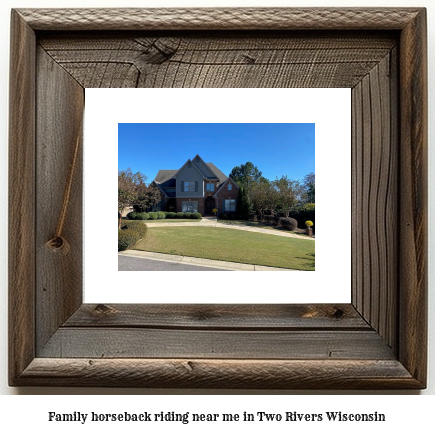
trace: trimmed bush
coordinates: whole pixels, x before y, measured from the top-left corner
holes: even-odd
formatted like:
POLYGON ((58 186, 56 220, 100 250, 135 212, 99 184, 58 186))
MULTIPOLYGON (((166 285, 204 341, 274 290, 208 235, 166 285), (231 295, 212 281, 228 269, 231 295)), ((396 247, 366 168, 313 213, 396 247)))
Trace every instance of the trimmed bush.
POLYGON ((140 238, 144 238, 146 236, 147 230, 147 225, 139 221, 129 221, 131 222, 126 222, 122 229, 126 229, 124 230, 131 229, 137 231, 140 237, 140 238))
POLYGON ((219 219, 225 220, 229 219, 228 218, 227 214, 224 213, 219 215, 219 219))
POLYGON ((201 219, 202 217, 202 215, 198 212, 194 212, 196 213, 192 213, 190 217, 192 219, 201 219))
POLYGON ((137 212, 135 211, 128 214, 127 217, 130 220, 145 220, 149 219, 149 214, 145 212, 137 212))
POLYGON ((152 220, 156 220, 160 217, 158 217, 158 212, 152 212, 148 213, 149 215, 149 219, 152 220))
POLYGON ((183 219, 181 218, 184 218, 184 214, 186 213, 180 212, 176 213, 177 217, 177 218, 183 219))
POLYGON ((308 204, 306 204, 295 207, 291 210, 290 211, 289 216, 295 219, 299 222, 311 221, 315 227, 315 204, 311 203, 308 204))
POLYGON ((126 250, 135 244, 141 238, 139 234, 136 230, 132 229, 124 229, 126 230, 119 229, 118 232, 118 251, 121 251, 126 250))
POLYGON ((172 219, 176 218, 177 214, 174 212, 167 212, 166 214, 166 218, 168 219, 172 219))
POLYGON ((280 226, 288 230, 293 231, 298 227, 298 224, 296 220, 292 218, 288 217, 281 217, 279 220, 279 226, 280 226))
POLYGON ((191 212, 188 212, 184 213, 184 218, 189 219, 187 218, 191 218, 192 213, 191 212))
POLYGON ((165 213, 161 211, 160 211, 156 214, 158 214, 158 219, 165 219, 165 213))
POLYGON ((135 219, 137 214, 139 214, 135 211, 133 211, 129 213, 126 216, 127 219, 133 220, 135 219))

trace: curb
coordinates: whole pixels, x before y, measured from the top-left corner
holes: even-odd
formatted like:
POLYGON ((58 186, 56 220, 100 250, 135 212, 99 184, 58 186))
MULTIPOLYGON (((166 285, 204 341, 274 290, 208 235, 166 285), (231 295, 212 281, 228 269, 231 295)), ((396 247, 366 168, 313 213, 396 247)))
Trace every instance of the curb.
POLYGON ((280 268, 257 265, 237 263, 224 261, 212 260, 200 258, 166 254, 135 250, 126 250, 117 254, 123 256, 140 258, 159 261, 181 263, 198 266, 202 266, 212 268, 225 269, 235 271, 302 271, 298 270, 280 268))

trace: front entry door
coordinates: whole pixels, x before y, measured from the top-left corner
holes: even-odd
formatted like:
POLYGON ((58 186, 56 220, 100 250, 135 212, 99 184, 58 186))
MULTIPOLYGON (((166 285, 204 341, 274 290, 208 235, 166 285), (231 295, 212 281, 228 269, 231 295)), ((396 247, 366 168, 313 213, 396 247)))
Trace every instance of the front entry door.
POLYGON ((205 214, 213 214, 213 210, 215 207, 215 199, 212 197, 210 196, 206 198, 205 203, 205 214))

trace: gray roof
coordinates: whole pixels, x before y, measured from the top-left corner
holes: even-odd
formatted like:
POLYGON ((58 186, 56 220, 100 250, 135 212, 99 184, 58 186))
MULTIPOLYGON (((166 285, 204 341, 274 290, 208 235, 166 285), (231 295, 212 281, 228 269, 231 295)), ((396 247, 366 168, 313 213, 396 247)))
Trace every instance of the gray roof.
POLYGON ((221 184, 225 182, 226 181, 228 177, 222 172, 212 163, 206 163, 212 171, 216 174, 219 179, 221 184))
MULTIPOLYGON (((164 189, 165 193, 170 197, 174 197, 176 193, 170 192, 170 193, 165 190, 168 188, 175 187, 175 179, 174 177, 179 170, 159 170, 154 180, 158 184, 160 188, 164 189)), ((218 169, 213 163, 203 163, 207 165, 220 181, 218 187, 222 185, 229 178, 225 174, 218 169)))
POLYGON ((179 171, 177 170, 159 170, 155 178, 155 182, 160 183, 158 184, 163 183, 173 178, 173 176, 179 171))

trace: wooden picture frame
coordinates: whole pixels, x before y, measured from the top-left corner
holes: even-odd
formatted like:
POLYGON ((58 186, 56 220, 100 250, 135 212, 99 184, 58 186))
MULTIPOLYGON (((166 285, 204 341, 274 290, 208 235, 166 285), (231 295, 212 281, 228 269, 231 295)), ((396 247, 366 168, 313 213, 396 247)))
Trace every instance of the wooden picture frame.
POLYGON ((292 389, 417 389, 426 387, 427 351, 427 132, 426 11, 422 8, 347 8, 267 9, 21 9, 12 11, 10 90, 9 309, 9 381, 12 386, 77 386, 292 389), (82 164, 80 147, 85 87, 125 87, 352 87, 352 304, 340 305, 154 305, 82 305, 82 164), (50 249, 45 244, 55 235, 64 202, 67 206, 62 235, 69 245, 69 251, 50 249), (66 184, 70 191, 65 201, 66 184), (74 164, 74 177, 69 177, 74 164))

